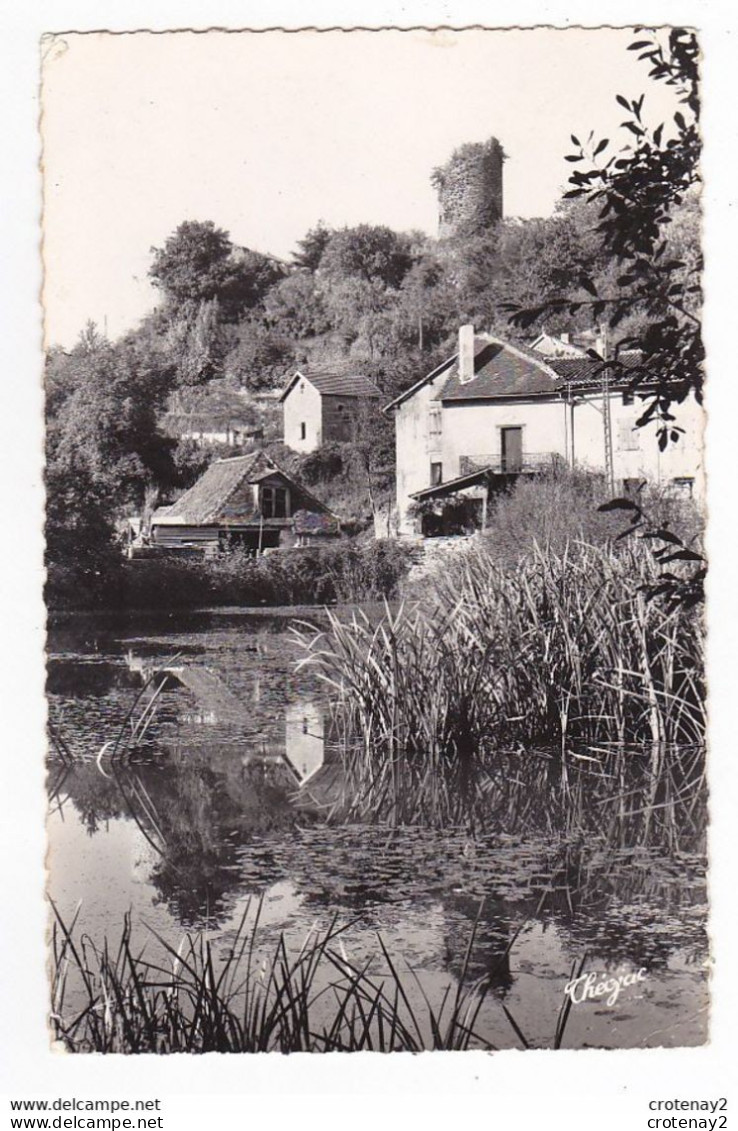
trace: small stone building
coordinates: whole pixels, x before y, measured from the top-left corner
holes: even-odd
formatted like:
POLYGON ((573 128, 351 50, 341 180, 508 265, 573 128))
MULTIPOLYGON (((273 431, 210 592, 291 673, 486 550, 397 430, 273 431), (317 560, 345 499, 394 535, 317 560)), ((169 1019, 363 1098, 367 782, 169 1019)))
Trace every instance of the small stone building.
POLYGON ((196 483, 175 502, 154 512, 151 522, 151 546, 166 550, 197 550, 213 552, 238 546, 259 553, 279 547, 307 545, 340 536, 340 520, 324 505, 274 463, 262 450, 249 455, 214 461, 196 483))
POLYGON ((360 429, 362 414, 376 412, 381 393, 377 386, 365 376, 340 373, 334 371, 298 370, 290 379, 281 395, 284 425, 284 443, 293 450, 303 453, 314 451, 327 441, 350 441, 360 429))

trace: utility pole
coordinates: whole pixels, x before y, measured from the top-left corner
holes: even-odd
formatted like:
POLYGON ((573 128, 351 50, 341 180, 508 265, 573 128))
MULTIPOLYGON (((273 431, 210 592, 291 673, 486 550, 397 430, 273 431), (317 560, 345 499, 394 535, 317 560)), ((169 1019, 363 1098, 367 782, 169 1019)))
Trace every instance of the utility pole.
POLYGON ((614 478, 612 429, 610 395, 610 378, 608 329, 604 323, 601 328, 603 368, 602 379, 604 441, 605 467, 606 482, 610 493, 614 495, 614 478))

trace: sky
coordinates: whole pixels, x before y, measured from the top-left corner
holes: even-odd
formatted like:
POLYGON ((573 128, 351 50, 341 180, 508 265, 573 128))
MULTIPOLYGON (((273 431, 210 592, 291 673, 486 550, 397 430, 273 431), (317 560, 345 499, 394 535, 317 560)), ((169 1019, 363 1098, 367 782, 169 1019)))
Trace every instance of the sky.
POLYGON ((549 216, 566 185, 571 134, 617 137, 623 115, 614 94, 636 97, 646 89, 651 114, 660 121, 671 105, 668 89, 647 79, 645 65, 627 50, 629 29, 523 30, 182 33, 74 34, 51 38, 44 45, 42 120, 44 199, 45 330, 47 344, 72 345, 89 318, 114 338, 132 326, 156 303, 157 295, 146 278, 152 254, 183 220, 212 220, 238 244, 287 258, 306 231, 320 220, 333 227, 366 223, 436 233, 437 205, 429 174, 461 144, 498 136, 508 157, 504 170, 505 216, 549 216))

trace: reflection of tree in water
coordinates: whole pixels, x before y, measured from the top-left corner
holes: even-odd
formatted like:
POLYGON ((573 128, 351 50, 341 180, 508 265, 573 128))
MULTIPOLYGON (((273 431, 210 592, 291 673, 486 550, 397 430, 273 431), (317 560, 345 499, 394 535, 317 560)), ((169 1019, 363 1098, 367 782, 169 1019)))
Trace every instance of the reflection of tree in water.
POLYGON ((69 802, 73 804, 88 835, 93 836, 106 821, 121 817, 126 811, 125 803, 114 780, 104 777, 94 763, 79 762, 71 766, 64 767, 60 772, 58 765, 51 768, 48 775, 47 782, 51 812, 61 809, 69 802))
MULTIPOLYGON (((159 772, 147 778, 147 789, 155 807, 165 846, 160 859, 154 866, 150 879, 160 897, 183 924, 194 925, 206 919, 211 924, 223 922, 238 896, 244 894, 241 864, 244 847, 254 840, 294 824, 294 814, 284 790, 269 767, 256 763, 242 764, 236 755, 233 769, 227 774, 216 772, 205 758, 187 756, 175 773, 159 772)), ((263 874, 262 883, 264 887, 280 876, 263 874)))
POLYGON ((138 687, 137 677, 121 664, 108 660, 84 660, 74 661, 65 657, 62 661, 51 657, 47 662, 47 675, 46 690, 48 695, 75 699, 96 698, 109 695, 114 690, 132 691, 138 687))
POLYGON ((458 979, 466 970, 466 981, 471 982, 481 979, 494 991, 504 995, 514 983, 510 968, 510 948, 515 932, 514 922, 515 912, 502 901, 491 896, 481 901, 468 893, 451 891, 443 894, 442 902, 447 925, 444 934, 444 967, 458 979))
MULTIPOLYGON (((160 898, 184 926, 220 923, 243 891, 243 847, 294 825, 296 815, 288 797, 295 783, 282 767, 254 760, 245 762, 233 749, 215 765, 208 751, 187 751, 160 764, 120 770, 106 778, 94 763, 79 762, 69 769, 61 782, 50 774, 49 791, 54 797, 52 807, 70 800, 91 836, 106 819, 132 816, 159 855, 148 878, 160 898)), ((259 888, 263 889, 283 874, 279 867, 270 867, 266 854, 259 852, 259 888)))

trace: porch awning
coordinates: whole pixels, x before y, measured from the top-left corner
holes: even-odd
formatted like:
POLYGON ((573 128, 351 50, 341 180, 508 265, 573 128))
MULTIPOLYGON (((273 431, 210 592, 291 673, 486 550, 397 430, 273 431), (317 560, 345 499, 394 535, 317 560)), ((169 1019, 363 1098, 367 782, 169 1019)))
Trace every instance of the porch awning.
POLYGON ((495 475, 495 470, 491 465, 475 470, 475 471, 438 485, 429 487, 414 493, 410 497, 418 501, 443 497, 471 487, 489 483, 491 477, 495 475))

